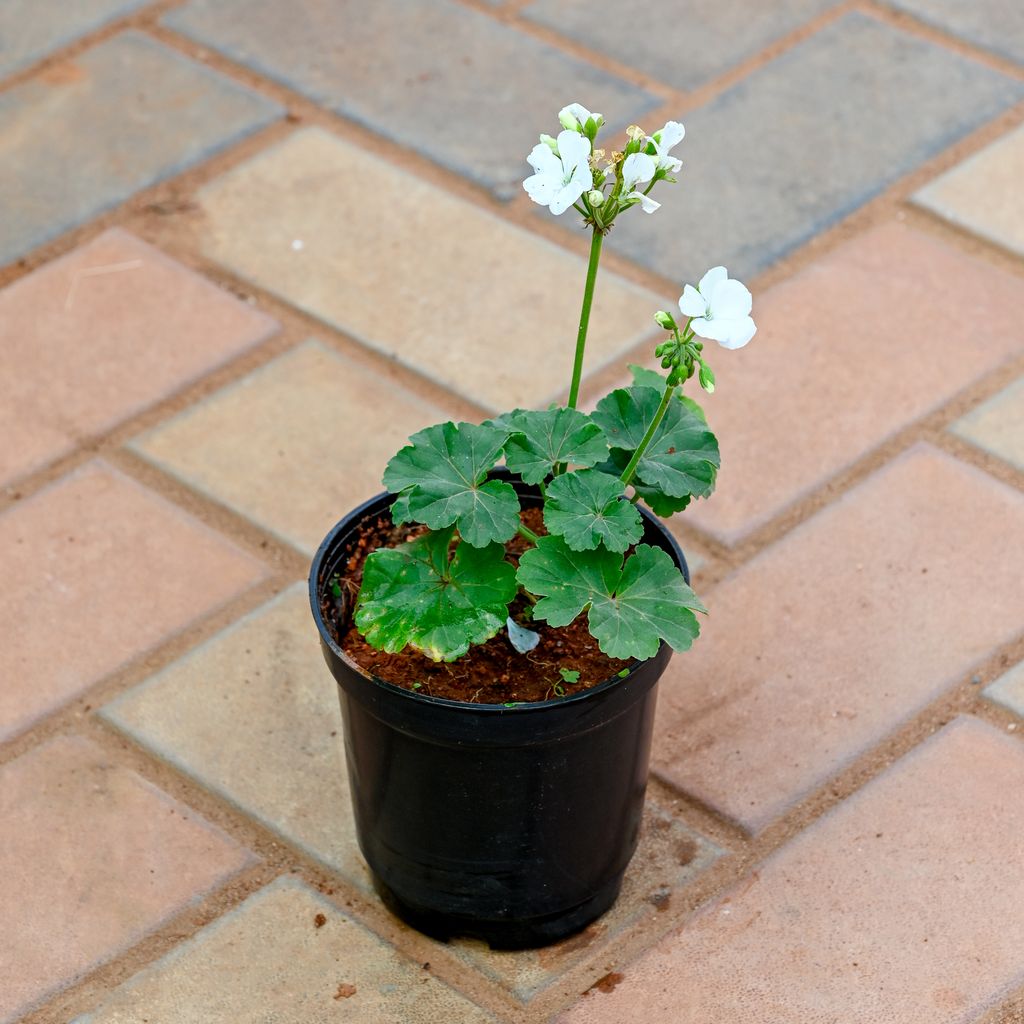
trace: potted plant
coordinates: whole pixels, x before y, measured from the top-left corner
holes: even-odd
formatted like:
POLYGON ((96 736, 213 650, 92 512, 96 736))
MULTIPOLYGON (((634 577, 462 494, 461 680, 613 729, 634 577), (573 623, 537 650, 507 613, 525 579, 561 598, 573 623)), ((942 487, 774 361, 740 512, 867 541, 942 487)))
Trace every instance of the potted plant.
POLYGON ((698 634, 701 604, 691 589, 684 555, 660 521, 713 492, 720 452, 700 406, 681 391, 691 377, 708 393, 715 388, 702 341, 741 348, 755 333, 749 291, 718 266, 682 291, 679 320, 664 309, 653 314, 667 337, 654 351, 666 373, 633 366, 634 385, 611 391, 589 415, 577 408, 591 306, 603 238, 627 210, 657 211, 650 191, 682 166, 670 151, 683 139, 683 126, 673 121, 651 136, 632 125, 622 149, 608 156, 594 146, 604 119, 574 103, 561 110, 558 138, 544 135, 527 158, 535 173, 523 182, 528 195, 556 215, 575 210, 591 232, 592 242, 567 404, 543 410, 516 409, 480 424, 446 422, 421 430, 388 462, 383 478, 387 491, 350 512, 327 536, 312 562, 309 594, 325 657, 339 688, 358 839, 382 899, 405 920, 434 936, 472 935, 504 948, 542 945, 583 927, 613 904, 636 844, 646 782, 657 683, 673 650, 686 651, 698 634))

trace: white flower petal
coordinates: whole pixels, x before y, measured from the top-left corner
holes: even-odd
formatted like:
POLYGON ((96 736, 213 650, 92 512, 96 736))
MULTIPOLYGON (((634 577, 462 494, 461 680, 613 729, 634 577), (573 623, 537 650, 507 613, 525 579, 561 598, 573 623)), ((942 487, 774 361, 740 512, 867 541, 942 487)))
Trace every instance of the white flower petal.
POLYGON ((718 266, 710 269, 702 278, 698 286, 699 291, 706 297, 710 296, 715 286, 727 280, 728 276, 727 269, 723 266, 718 266))
POLYGON ((567 209, 572 206, 589 187, 589 182, 585 183, 570 181, 569 183, 561 187, 550 202, 549 206, 552 214, 560 215, 567 209))
POLYGON ((597 117, 579 103, 571 103, 559 111, 559 116, 560 123, 564 116, 568 115, 576 119, 582 128, 591 116, 597 117))
POLYGON ((625 197, 628 200, 638 199, 644 212, 649 214, 655 212, 662 205, 649 197, 638 191, 635 190, 625 197))
POLYGON ((668 121, 659 134, 660 136, 658 148, 660 152, 667 154, 674 146, 681 142, 685 135, 685 129, 683 124, 675 121, 668 121))
POLYGON ((651 156, 641 153, 634 153, 627 157, 623 163, 622 174, 624 189, 631 190, 635 184, 649 182, 653 177, 656 170, 655 160, 651 156))
POLYGON ((557 193, 561 187, 561 181, 548 175, 536 174, 524 180, 523 185, 525 190, 533 201, 546 206, 557 193))
POLYGON ((725 348, 730 349, 740 348, 748 342, 756 330, 752 319, 748 317, 737 319, 720 319, 716 317, 710 321, 700 318, 691 320, 690 324, 696 334, 703 338, 716 341, 725 348))
POLYGON ((708 297, 710 306, 715 317, 730 318, 741 318, 750 314, 752 307, 752 297, 748 289, 740 282, 732 278, 716 285, 708 297))
POLYGON ((561 174, 562 165, 560 160, 545 143, 538 143, 531 151, 526 160, 536 172, 543 174, 561 174))
POLYGON ((662 157, 659 161, 659 167, 664 169, 670 174, 678 173, 682 166, 682 161, 673 157, 662 157))
POLYGON ((730 329, 727 337, 716 339, 724 348, 732 350, 742 348, 753 338, 757 329, 753 319, 749 316, 729 321, 730 329))
POLYGON ((696 288, 689 284, 685 285, 683 293, 679 300, 679 307, 681 312, 685 315, 691 317, 703 317, 707 310, 707 302, 701 295, 696 288))
POLYGON ((591 144, 587 138, 574 131, 566 130, 558 134, 557 141, 561 162, 567 173, 581 163, 587 164, 591 151, 591 144))

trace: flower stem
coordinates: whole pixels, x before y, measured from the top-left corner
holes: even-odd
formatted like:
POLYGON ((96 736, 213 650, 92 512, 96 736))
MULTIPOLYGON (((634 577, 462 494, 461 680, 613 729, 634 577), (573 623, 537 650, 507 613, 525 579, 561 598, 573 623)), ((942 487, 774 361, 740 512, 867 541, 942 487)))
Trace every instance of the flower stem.
POLYGON ((576 409, 580 387, 583 359, 596 277, 603 238, 602 232, 595 227, 593 231, 588 268, 579 325, 571 383, 567 407, 576 409))
POLYGON ((534 532, 521 523, 518 528, 518 533, 528 540, 535 544, 539 540, 539 536, 534 532))
POLYGON ((667 386, 653 420, 622 474, 621 479, 624 485, 628 485, 631 481, 637 466, 653 439, 657 430, 665 415, 677 385, 667 386))

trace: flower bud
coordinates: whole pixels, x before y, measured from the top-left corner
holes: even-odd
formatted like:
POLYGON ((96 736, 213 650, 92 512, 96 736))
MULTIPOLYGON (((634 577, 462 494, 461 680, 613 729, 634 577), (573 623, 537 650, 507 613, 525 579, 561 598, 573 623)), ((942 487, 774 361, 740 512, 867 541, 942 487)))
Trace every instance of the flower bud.
POLYGON ((548 146, 556 156, 558 154, 557 142, 556 139, 546 134, 540 134, 540 142, 548 146))
POLYGON ((605 196, 603 192, 597 189, 594 189, 587 194, 587 199, 591 207, 599 207, 605 202, 605 196))
POLYGON ((666 330, 673 330, 677 327, 674 319, 668 311, 660 310, 654 314, 654 319, 657 324, 666 330))
POLYGON ((580 131, 581 127, 577 118, 567 110, 563 110, 559 115, 559 120, 562 126, 567 130, 580 131))

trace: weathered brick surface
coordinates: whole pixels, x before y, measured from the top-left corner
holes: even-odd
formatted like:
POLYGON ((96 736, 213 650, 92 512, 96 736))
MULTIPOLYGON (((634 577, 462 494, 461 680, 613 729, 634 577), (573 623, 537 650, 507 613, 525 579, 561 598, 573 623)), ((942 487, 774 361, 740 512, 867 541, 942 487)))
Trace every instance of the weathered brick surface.
MULTIPOLYGON (((586 262, 319 129, 304 129, 211 183, 200 192, 203 220, 202 246, 208 255, 334 327, 494 411, 544 404, 569 385, 586 262), (373 202, 351 202, 352 195, 367 187, 372 182, 373 202)), ((607 362, 651 332, 651 314, 663 303, 657 296, 606 271, 601 274, 588 343, 588 372, 607 362)))
POLYGON ((623 967, 622 979, 611 994, 593 990, 560 1019, 560 1024, 616 1024, 638 1020, 649 1024, 809 1024, 955 1024, 971 1020, 1021 981, 1024 937, 1024 876, 1013 868, 1024 855, 1024 804, 1017 798, 1024 783, 1024 747, 974 719, 961 718, 784 847, 725 896, 633 964, 623 967))
POLYGON ((952 425, 952 432, 1024 471, 1024 379, 1019 379, 952 425))
POLYGON ((411 962, 299 881, 281 880, 259 892, 110 995, 99 1008, 80 1019, 75 1024, 137 1024, 141 1021, 193 1021, 205 1024, 238 1024, 243 1021, 279 1024, 436 1024, 443 1021, 464 1024, 484 1024, 496 1020, 435 978, 420 964, 411 962))
POLYGON ((272 0, 194 0, 166 16, 165 22, 383 135, 417 149, 438 162, 494 189, 502 197, 521 194, 521 180, 530 172, 525 160, 540 131, 558 134, 557 111, 566 103, 577 100, 604 114, 614 128, 623 128, 659 102, 647 92, 453 0, 394 0, 386 5, 334 0, 296 0, 284 6, 272 0), (514 87, 515 102, 505 101, 514 87))
POLYGON ((892 5, 916 16, 929 25, 1024 65, 1024 8, 1014 0, 970 0, 969 4, 958 0, 890 0, 892 5))
POLYGON ((1007 671, 991 684, 984 689, 984 695, 990 700, 1002 706, 1018 715, 1024 716, 1024 661, 1007 671))
POLYGON ((443 411, 419 399, 395 382, 362 368, 311 340, 213 395, 134 441, 133 448, 166 470, 250 518, 311 556, 332 525, 359 503, 382 490, 381 477, 387 461, 416 430, 447 418, 443 411))
POLYGON ((723 464, 716 492, 708 501, 697 502, 681 516, 731 545, 780 513, 903 428, 908 427, 1022 349, 1020 324, 1024 319, 1024 292, 1020 278, 967 255, 931 236, 889 222, 849 241, 787 280, 754 299, 759 332, 742 352, 714 349, 708 356, 718 378, 715 394, 700 399, 721 442, 723 464), (965 330, 961 319, 949 316, 948 297, 962 290, 971 295, 974 308, 984 319, 984 330, 965 330))
POLYGON ((47 265, 0 292, 0 376, 6 381, 4 401, 0 405, 0 484, 36 469, 189 384, 207 372, 270 336, 277 324, 125 232, 114 228, 67 256, 47 265))
POLYGON ((916 446, 702 596, 710 611, 694 650, 673 659, 662 685, 655 744, 655 766, 665 777, 751 829, 758 830, 882 738, 1022 629, 1019 583, 1024 573, 1024 495, 928 446, 916 446))
POLYGON ((10 1022, 47 995, 128 946, 244 866, 251 856, 192 812, 114 762, 94 745, 78 738, 56 738, 0 769, 0 817, 4 834, 0 846, 0 978, 0 1021, 10 1022))
POLYGON ((1024 196, 1018 184, 1024 179, 1024 126, 1000 138, 932 182, 915 195, 915 201, 946 219, 1018 254, 1024 255, 1024 196))
POLYGON ((91 463, 0 515, 0 549, 3 553, 4 584, 0 591, 0 619, 4 624, 5 641, 0 648, 0 739, 14 735, 111 672, 219 607, 264 577, 266 569, 227 540, 103 463, 91 463))
POLYGON ((105 708, 104 716, 151 750, 368 891, 368 875, 356 845, 342 741, 341 720, 336 685, 324 665, 304 583, 297 583, 274 601, 246 617, 105 708))
POLYGON ((36 3, 31 0, 11 0, 0 6, 0 76, 6 76, 22 69, 59 48, 119 17, 129 14, 144 4, 145 0, 77 0, 69 4, 36 3))
POLYGON ((623 20, 615 15, 614 5, 598 6, 588 0, 534 0, 523 8, 523 15, 620 62, 640 70, 679 89, 693 89, 722 74, 812 18, 834 7, 838 0, 783 0, 769 4, 753 0, 698 0, 677 8, 667 7, 663 0, 632 0, 629 9, 629 22, 636 30, 624 31, 623 20))
POLYGON ((884 187, 1024 95, 1024 84, 968 59, 858 13, 848 13, 684 117, 688 135, 676 153, 684 162, 679 186, 661 185, 655 190, 664 207, 651 217, 631 216, 617 224, 610 242, 613 248, 675 280, 696 282, 706 269, 722 263, 742 279, 762 269, 879 192, 884 187))
POLYGON ((669 909, 681 890, 723 853, 716 845, 675 820, 666 810, 649 800, 646 806, 637 850, 627 870, 619 898, 611 910, 584 930, 560 943, 539 950, 515 952, 492 950, 483 943, 459 939, 453 944, 458 956, 509 990, 526 1003, 579 962, 613 952, 617 940, 630 928, 669 909))
POLYGON ((273 120, 279 112, 275 104, 206 67, 189 60, 143 34, 127 31, 23 84, 0 95, 0 190, 6 207, 0 226, 0 264, 6 263, 129 197, 132 193, 185 170, 273 120))

